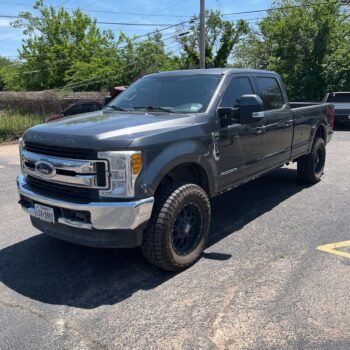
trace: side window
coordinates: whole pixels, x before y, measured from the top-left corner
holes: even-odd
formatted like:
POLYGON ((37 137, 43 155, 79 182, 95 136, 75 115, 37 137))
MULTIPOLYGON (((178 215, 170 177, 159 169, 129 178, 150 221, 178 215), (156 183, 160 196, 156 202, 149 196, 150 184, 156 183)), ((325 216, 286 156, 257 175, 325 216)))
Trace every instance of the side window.
POLYGON ((86 113, 98 110, 96 108, 96 104, 82 104, 81 107, 81 109, 80 113, 86 113))
POLYGON ((220 104, 220 107, 235 107, 239 104, 239 100, 242 95, 251 94, 253 94, 253 91, 249 78, 245 77, 241 77, 237 78, 233 78, 230 82, 223 96, 222 100, 220 104))
POLYGON ((78 105, 74 105, 72 106, 65 111, 65 115, 70 116, 68 115, 73 115, 81 113, 80 112, 80 106, 78 105))
POLYGON ((275 78, 267 77, 256 77, 257 82, 258 94, 263 101, 264 105, 264 110, 281 109, 284 104, 283 96, 281 90, 277 81, 275 78))

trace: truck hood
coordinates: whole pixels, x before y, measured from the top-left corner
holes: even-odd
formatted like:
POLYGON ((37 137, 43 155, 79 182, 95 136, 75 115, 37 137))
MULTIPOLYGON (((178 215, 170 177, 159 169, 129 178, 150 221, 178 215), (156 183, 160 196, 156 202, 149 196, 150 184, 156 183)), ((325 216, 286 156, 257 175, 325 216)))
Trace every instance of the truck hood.
POLYGON ((34 142, 57 146, 87 148, 97 150, 112 150, 116 149, 127 148, 133 140, 147 138, 151 136, 187 127, 194 123, 194 115, 176 114, 146 113, 131 113, 99 111, 76 116, 66 117, 57 121, 39 125, 28 129, 24 135, 25 142, 34 142))

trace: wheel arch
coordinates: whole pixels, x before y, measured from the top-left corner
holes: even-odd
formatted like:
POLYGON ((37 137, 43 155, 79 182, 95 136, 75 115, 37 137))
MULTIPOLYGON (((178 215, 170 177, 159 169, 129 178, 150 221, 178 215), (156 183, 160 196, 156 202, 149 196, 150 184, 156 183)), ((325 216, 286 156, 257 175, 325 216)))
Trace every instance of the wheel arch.
POLYGON ((206 146, 188 139, 186 142, 179 142, 163 149, 152 159, 141 173, 137 181, 137 191, 140 196, 154 196, 160 185, 165 181, 174 181, 194 183, 202 187, 210 198, 215 195, 215 165, 212 160, 206 146))
POLYGON ((163 183, 170 182, 174 182, 193 183, 203 188, 210 197, 211 191, 208 175, 206 171, 203 166, 197 163, 193 162, 184 162, 179 164, 175 165, 170 169, 168 171, 158 183, 155 192, 163 183))
POLYGON ((322 123, 315 127, 313 135, 309 146, 308 153, 309 153, 312 151, 313 147, 313 145, 317 137, 319 137, 324 140, 325 144, 327 143, 327 127, 322 123))
POLYGON ((327 142, 327 132, 326 127, 323 123, 316 128, 316 130, 314 136, 314 140, 318 137, 322 138, 326 144, 327 142))

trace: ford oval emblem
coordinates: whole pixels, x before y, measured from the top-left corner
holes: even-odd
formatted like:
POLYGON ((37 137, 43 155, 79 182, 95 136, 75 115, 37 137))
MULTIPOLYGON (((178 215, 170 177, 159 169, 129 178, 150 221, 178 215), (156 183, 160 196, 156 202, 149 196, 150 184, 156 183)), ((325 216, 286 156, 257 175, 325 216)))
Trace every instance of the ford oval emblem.
POLYGON ((41 175, 45 177, 51 177, 55 176, 56 172, 56 171, 55 167, 51 164, 47 162, 43 161, 39 161, 35 163, 35 168, 37 172, 41 175))

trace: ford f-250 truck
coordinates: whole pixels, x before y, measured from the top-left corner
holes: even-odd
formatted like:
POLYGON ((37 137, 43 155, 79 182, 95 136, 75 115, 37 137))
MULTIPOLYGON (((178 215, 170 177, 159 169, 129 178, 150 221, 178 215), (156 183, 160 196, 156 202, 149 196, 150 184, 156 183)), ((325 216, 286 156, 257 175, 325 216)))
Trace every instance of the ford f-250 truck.
POLYGON ((141 247, 147 260, 160 268, 168 270, 181 270, 194 263, 201 255, 205 247, 211 220, 210 198, 264 174, 291 161, 297 161, 299 178, 310 183, 318 183, 324 170, 326 154, 325 146, 332 136, 333 105, 329 104, 298 104, 297 108, 291 109, 284 86, 278 74, 266 71, 230 69, 208 69, 157 73, 143 77, 105 107, 103 112, 80 115, 31 128, 25 132, 20 142, 21 174, 17 180, 21 206, 31 217, 32 224, 44 233, 68 241, 94 247, 141 247))

